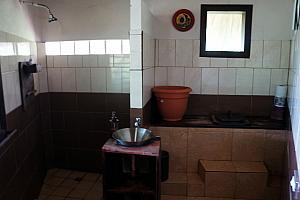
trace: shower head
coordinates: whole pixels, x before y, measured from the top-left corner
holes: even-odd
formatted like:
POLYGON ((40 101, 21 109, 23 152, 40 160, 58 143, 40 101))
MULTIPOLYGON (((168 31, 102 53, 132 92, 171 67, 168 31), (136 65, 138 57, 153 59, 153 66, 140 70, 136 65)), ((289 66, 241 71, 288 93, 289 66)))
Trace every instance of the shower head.
POLYGON ((59 20, 51 13, 49 13, 48 20, 49 23, 59 20))
POLYGON ((21 3, 28 5, 30 5, 36 7, 40 7, 46 9, 47 9, 48 13, 48 22, 50 23, 58 20, 53 14, 48 6, 43 4, 37 3, 26 1, 21 1, 21 3))

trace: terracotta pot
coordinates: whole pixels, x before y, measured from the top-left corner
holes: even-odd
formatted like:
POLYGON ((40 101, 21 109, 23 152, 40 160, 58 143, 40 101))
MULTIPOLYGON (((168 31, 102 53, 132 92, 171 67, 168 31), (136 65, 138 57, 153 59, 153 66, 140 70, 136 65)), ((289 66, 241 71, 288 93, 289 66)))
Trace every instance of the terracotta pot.
POLYGON ((156 97, 156 98, 159 111, 165 121, 177 121, 181 120, 186 110, 187 106, 189 93, 192 91, 191 88, 182 86, 157 86, 151 89, 156 97))

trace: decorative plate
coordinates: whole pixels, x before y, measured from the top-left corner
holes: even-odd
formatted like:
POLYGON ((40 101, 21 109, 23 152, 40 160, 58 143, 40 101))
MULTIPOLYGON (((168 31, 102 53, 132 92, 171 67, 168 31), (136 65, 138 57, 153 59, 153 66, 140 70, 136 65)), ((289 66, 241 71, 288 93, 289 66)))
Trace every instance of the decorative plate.
POLYGON ((178 31, 182 31, 183 32, 188 31, 193 27, 195 20, 193 13, 189 10, 185 9, 181 9, 175 12, 177 13, 174 14, 172 19, 173 25, 178 31))

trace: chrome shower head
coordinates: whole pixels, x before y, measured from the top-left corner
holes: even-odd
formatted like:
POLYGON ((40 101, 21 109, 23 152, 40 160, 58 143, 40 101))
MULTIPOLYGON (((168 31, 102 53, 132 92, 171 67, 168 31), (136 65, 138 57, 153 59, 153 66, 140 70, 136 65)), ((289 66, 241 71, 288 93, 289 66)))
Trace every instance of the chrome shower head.
POLYGON ((58 20, 52 13, 49 13, 48 22, 50 23, 58 20))
POLYGON ((21 1, 21 3, 22 3, 36 7, 40 7, 48 10, 49 15, 48 16, 48 22, 50 23, 58 20, 52 13, 50 9, 47 5, 37 3, 26 1, 21 1))

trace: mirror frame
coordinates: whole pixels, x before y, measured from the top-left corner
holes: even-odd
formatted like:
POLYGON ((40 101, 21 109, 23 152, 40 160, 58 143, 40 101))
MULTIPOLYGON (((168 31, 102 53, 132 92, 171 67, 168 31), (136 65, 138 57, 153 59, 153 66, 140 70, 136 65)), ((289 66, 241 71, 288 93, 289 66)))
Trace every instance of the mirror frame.
POLYGON ((231 58, 249 58, 250 56, 251 35, 252 23, 252 19, 253 5, 245 5, 225 4, 227 5, 221 4, 202 4, 201 7, 201 14, 200 35, 200 57, 210 57, 231 58), (207 16, 207 12, 210 11, 243 11, 246 13, 245 26, 244 52, 222 51, 207 51, 205 50, 206 42, 206 38, 207 16))

